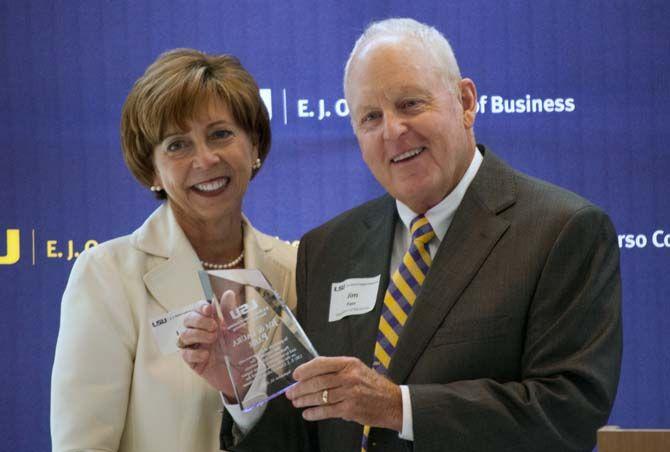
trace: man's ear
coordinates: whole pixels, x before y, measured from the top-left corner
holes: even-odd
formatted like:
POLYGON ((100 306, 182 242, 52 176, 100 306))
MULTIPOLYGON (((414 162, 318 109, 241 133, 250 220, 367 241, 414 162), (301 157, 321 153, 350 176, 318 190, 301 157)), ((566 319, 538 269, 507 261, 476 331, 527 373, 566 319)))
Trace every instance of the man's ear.
POLYGON ((463 121, 465 129, 471 129, 474 125, 477 108, 477 94, 476 87, 473 81, 468 78, 464 78, 458 83, 463 111, 463 121))

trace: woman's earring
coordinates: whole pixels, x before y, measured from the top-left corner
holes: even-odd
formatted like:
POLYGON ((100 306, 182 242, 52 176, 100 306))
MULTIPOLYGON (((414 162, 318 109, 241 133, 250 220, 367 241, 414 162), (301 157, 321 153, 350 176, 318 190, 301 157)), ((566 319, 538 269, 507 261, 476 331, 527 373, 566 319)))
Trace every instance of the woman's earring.
POLYGON ((154 192, 158 192, 160 191, 164 189, 160 186, 158 186, 152 185, 150 188, 151 191, 154 192))
POLYGON ((252 170, 257 170, 261 168, 262 163, 260 159, 261 158, 257 158, 252 165, 252 170))

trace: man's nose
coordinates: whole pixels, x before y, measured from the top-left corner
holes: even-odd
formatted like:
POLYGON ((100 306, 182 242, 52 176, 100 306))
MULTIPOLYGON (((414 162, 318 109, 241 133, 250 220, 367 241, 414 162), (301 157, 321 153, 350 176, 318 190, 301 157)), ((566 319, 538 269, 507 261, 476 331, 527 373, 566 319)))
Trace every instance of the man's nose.
POLYGON ((405 122, 403 118, 399 116, 392 112, 384 113, 383 120, 383 138, 386 140, 393 140, 398 138, 407 131, 407 127, 405 122))
POLYGON ((216 150, 209 147, 205 144, 198 144, 197 143, 193 162, 194 168, 206 169, 215 165, 220 162, 220 157, 216 150))

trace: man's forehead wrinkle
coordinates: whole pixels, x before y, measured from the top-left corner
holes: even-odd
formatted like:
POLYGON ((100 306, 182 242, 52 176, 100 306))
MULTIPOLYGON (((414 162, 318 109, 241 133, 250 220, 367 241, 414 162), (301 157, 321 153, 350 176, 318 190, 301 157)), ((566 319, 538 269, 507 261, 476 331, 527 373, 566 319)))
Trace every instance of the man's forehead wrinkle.
POLYGON ((393 102, 403 95, 419 93, 425 91, 414 85, 408 84, 403 85, 379 86, 374 86, 362 88, 359 89, 356 96, 359 104, 359 108, 369 109, 378 107, 379 100, 383 100, 389 102, 393 102))
POLYGON ((402 85, 395 85, 383 87, 377 87, 365 90, 360 93, 362 97, 366 100, 373 97, 380 97, 386 100, 391 101, 397 100, 398 97, 406 95, 414 95, 426 93, 426 89, 414 84, 406 84, 402 85))
POLYGON ((396 77, 412 73, 416 75, 435 75, 442 76, 443 68, 436 62, 431 54, 421 47, 412 49, 411 46, 403 48, 394 47, 379 48, 379 52, 373 53, 369 52, 357 59, 353 72, 366 76, 375 78, 379 82, 391 80, 396 77))

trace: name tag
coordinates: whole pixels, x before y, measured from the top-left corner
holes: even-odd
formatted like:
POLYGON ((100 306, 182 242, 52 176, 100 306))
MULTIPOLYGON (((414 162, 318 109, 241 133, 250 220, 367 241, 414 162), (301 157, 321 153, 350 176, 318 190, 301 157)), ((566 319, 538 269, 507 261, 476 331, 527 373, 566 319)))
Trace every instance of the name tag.
POLYGON ((186 329, 183 325, 183 316, 195 308, 195 303, 176 310, 172 311, 150 319, 150 324, 152 332, 162 354, 167 355, 178 351, 177 343, 177 337, 186 329))
POLYGON ((353 278, 340 282, 332 283, 329 313, 329 322, 336 321, 350 315, 359 315, 367 313, 373 309, 376 301, 381 275, 375 277, 365 278, 353 278))

